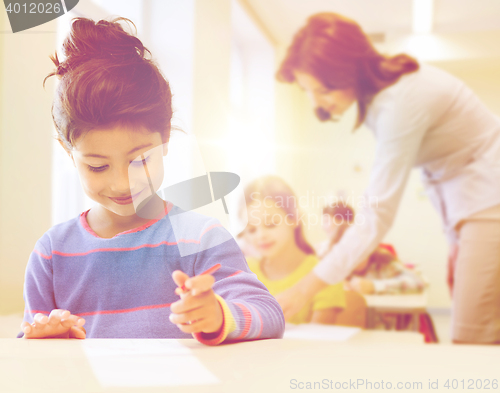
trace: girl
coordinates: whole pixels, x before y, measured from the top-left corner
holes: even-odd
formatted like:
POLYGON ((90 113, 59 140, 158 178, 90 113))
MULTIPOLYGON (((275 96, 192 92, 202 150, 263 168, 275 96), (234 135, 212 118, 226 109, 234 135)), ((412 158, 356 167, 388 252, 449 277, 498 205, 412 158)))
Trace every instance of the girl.
MULTIPOLYGON (((256 180, 245 188, 245 196, 248 212, 249 222, 244 234, 245 240, 251 244, 261 255, 260 259, 250 258, 246 259, 250 268, 265 285, 273 296, 295 285, 299 280, 310 272, 318 262, 313 250, 304 237, 296 203, 297 199, 289 186, 281 178, 274 176, 269 176, 256 180)), ((309 322, 322 323, 335 323, 337 315, 345 306, 344 294, 342 284, 336 284, 324 289, 287 321, 296 324, 309 322)))
POLYGON ((351 276, 349 282, 349 286, 353 289, 363 294, 394 294, 417 293, 422 292, 426 285, 424 280, 414 271, 408 268, 400 261, 393 254, 383 247, 379 246, 376 251, 371 254, 369 258, 356 267, 351 276))
POLYGON ((52 59, 58 70, 51 73, 60 79, 52 109, 58 139, 77 169, 83 189, 96 205, 76 218, 52 228, 37 242, 28 262, 24 292, 26 307, 22 331, 25 338, 188 338, 192 335, 202 343, 213 345, 230 340, 282 337, 284 322, 280 307, 266 289, 250 272, 233 238, 221 243, 219 239, 230 237, 218 222, 201 215, 182 211, 155 195, 163 176, 162 157, 167 154, 172 119, 171 92, 168 83, 139 39, 125 32, 119 22, 128 20, 119 18, 110 22, 76 18, 63 46, 66 59, 61 63, 55 55, 52 59), (181 257, 180 244, 199 246, 200 252, 181 257), (213 276, 199 274, 217 263, 223 265, 213 276), (183 221, 182 229, 173 233, 173 219, 183 221))
POLYGON ((421 63, 407 55, 385 56, 374 48, 369 38, 355 21, 334 13, 321 13, 312 16, 294 37, 278 72, 278 80, 291 83, 296 82, 309 96, 320 121, 336 120, 355 102, 359 108, 357 126, 364 124, 373 131, 377 141, 375 159, 366 195, 377 198, 377 206, 368 206, 363 212, 366 224, 353 226, 317 267, 294 288, 278 297, 286 316, 294 313, 321 288, 343 280, 373 252, 392 225, 412 167, 420 167, 429 196, 440 215, 450 243, 450 283, 453 287, 453 338, 455 342, 500 343, 500 245, 498 241, 500 231, 500 121, 463 82, 437 68, 421 63))

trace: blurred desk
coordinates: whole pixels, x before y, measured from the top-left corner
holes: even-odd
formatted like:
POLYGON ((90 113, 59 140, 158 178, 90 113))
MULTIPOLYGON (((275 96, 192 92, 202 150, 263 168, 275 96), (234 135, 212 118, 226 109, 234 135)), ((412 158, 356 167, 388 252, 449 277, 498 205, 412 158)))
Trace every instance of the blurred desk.
POLYGON ((427 291, 420 294, 410 295, 364 295, 367 305, 367 328, 373 328, 375 323, 375 318, 377 313, 391 313, 398 314, 398 316, 411 315, 411 329, 418 332, 419 323, 418 319, 420 314, 426 312, 427 304, 427 291))
POLYGON ((428 382, 438 380, 441 389, 446 379, 483 378, 500 378, 500 352, 498 347, 472 346, 423 345, 421 335, 409 332, 361 331, 349 340, 342 342, 314 340, 265 340, 209 347, 192 340, 124 340, 120 339, 46 340, 0 339, 0 393, 30 392, 113 393, 200 392, 204 393, 225 392, 289 392, 300 382, 325 380, 343 383, 358 379, 395 384, 399 382, 421 382, 426 390, 428 382), (177 365, 185 364, 178 370, 190 379, 184 386, 176 385, 168 378, 161 382, 161 376, 173 372, 163 364, 177 365), (152 348, 173 345, 173 352, 168 356, 153 352, 152 348), (110 358, 105 352, 109 347, 122 348, 118 360, 110 358), (197 371, 184 363, 190 359, 199 365, 197 371), (88 347, 93 348, 93 355, 89 356, 88 347), (114 385, 108 382, 113 379, 118 382, 114 385), (205 375, 199 378, 200 372, 205 375))

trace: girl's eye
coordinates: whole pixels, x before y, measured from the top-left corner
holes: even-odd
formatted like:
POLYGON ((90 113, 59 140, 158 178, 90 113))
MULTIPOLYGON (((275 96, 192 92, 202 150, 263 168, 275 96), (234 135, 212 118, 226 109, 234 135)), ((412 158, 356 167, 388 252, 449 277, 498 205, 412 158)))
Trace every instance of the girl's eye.
POLYGON ((98 167, 94 167, 89 165, 88 167, 90 171, 95 172, 101 172, 107 168, 107 165, 102 166, 98 167))

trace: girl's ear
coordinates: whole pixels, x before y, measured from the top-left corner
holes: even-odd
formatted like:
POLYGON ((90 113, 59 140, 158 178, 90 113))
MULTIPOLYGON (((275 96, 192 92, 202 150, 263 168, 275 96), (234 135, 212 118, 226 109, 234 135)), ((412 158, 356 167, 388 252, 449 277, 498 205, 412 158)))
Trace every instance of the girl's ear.
POLYGON ((164 143, 163 146, 163 156, 166 156, 168 152, 168 143, 164 143))

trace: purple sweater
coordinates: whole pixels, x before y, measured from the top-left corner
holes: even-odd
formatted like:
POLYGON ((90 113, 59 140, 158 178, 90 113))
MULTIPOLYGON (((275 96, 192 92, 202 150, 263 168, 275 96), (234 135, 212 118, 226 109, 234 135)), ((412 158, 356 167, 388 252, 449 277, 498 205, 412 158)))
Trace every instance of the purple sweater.
POLYGON ((279 304, 250 270, 236 242, 216 220, 191 212, 183 212, 169 204, 169 213, 159 220, 152 220, 141 227, 121 233, 109 239, 98 237, 88 225, 85 212, 76 218, 55 226, 45 233, 36 244, 27 265, 24 290, 25 310, 24 320, 32 324, 35 313, 49 314, 52 309, 64 309, 84 318, 88 338, 192 338, 190 334, 183 333, 169 321, 170 304, 180 299, 174 292, 176 285, 171 277, 173 270, 181 270, 190 276, 196 275, 219 262, 222 266, 214 275, 216 281, 213 287, 224 311, 224 328, 220 336, 213 340, 204 340, 202 335, 194 335, 200 341, 211 345, 224 341, 264 338, 281 338, 284 330, 284 318, 279 304), (179 249, 180 245, 205 249, 184 257, 180 255, 179 249), (178 213, 176 220, 182 219, 182 229, 173 231, 171 218, 178 213))

